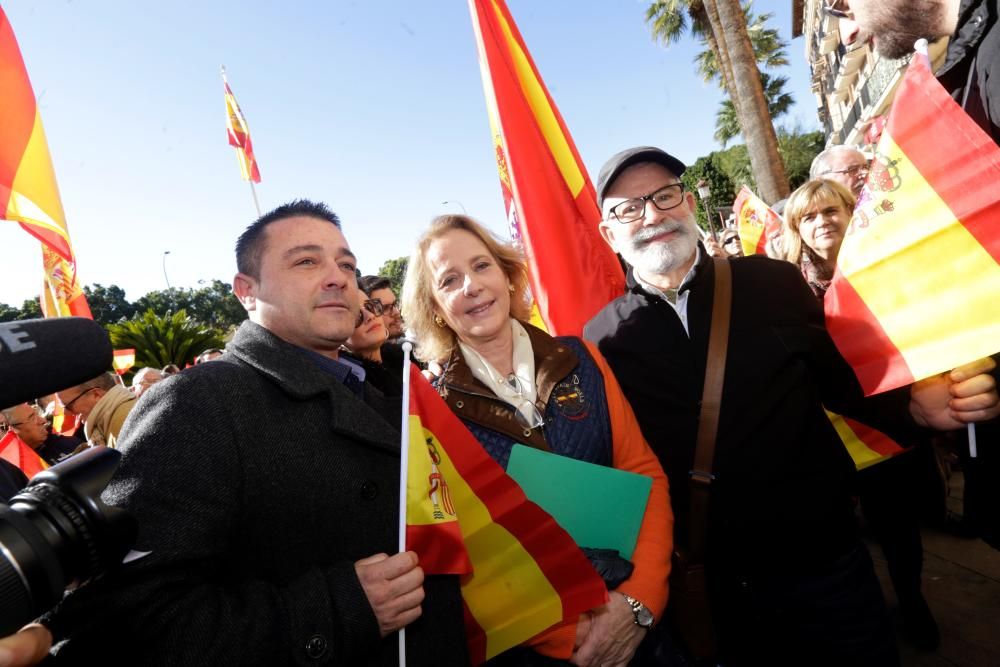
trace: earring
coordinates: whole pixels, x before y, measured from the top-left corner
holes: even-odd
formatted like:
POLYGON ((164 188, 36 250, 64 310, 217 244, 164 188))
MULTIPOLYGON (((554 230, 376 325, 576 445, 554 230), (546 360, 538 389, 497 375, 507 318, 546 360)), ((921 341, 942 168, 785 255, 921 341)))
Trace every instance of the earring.
POLYGON ((439 316, 441 315, 435 315, 434 317, 434 321, 437 326, 443 329, 446 325, 445 321, 439 316))
POLYGON ((514 293, 515 289, 516 288, 512 285, 514 284, 509 284, 508 287, 508 291, 512 294, 514 293))

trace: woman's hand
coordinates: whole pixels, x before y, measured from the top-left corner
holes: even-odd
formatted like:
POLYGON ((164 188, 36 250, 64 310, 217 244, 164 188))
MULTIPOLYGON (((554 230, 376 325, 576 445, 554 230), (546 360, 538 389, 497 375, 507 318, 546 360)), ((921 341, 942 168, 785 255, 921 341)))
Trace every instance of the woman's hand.
POLYGON ((588 631, 581 625, 578 632, 579 645, 570 660, 572 664, 584 667, 625 667, 632 658, 636 650, 648 631, 635 623, 635 616, 631 607, 622 594, 612 591, 609 595, 609 602, 592 613, 588 631))

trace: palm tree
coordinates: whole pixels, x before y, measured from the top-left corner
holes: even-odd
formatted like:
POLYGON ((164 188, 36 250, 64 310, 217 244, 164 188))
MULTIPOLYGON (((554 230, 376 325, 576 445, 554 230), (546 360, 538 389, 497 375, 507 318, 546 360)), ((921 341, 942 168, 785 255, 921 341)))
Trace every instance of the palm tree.
MULTIPOLYGON (((788 80, 787 77, 773 77, 763 71, 760 75, 764 95, 767 101, 769 113, 772 119, 785 115, 794 103, 792 95, 785 91, 784 87, 788 80)), ((724 148, 729 141, 733 139, 741 133, 740 125, 731 101, 727 99, 722 101, 716 116, 716 131, 714 137, 724 148)), ((780 151, 780 136, 779 138, 779 153, 780 151)))
POLYGON ((654 38, 668 45, 677 42, 689 32, 694 38, 702 40, 713 56, 701 58, 698 63, 699 71, 705 77, 716 71, 726 92, 746 142, 762 197, 770 203, 788 195, 788 183, 777 147, 777 140, 764 93, 748 24, 752 26, 762 51, 763 62, 785 63, 784 45, 773 30, 769 32, 762 26, 768 17, 753 17, 750 4, 743 5, 737 0, 654 0, 647 10, 646 19, 651 25, 654 38))
POLYGON ((219 332, 192 319, 183 310, 160 317, 152 309, 129 320, 107 326, 114 349, 134 348, 136 352, 136 368, 147 366, 160 368, 172 363, 182 368, 193 361, 196 356, 207 349, 225 347, 219 332))
POLYGON ((705 0, 712 27, 721 50, 723 42, 729 57, 720 63, 730 62, 738 103, 736 108, 761 196, 769 204, 788 196, 790 192, 783 162, 778 151, 777 139, 760 78, 760 74, 747 30, 744 10, 738 0, 705 0))

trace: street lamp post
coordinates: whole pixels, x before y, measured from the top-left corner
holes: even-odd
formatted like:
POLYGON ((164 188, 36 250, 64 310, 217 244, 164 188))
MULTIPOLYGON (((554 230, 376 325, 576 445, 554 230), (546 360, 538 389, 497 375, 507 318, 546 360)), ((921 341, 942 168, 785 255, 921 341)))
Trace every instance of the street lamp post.
POLYGON ((168 250, 163 252, 162 259, 162 265, 164 278, 168 289, 169 291, 171 288, 167 274, 166 265, 166 257, 172 252, 168 250))
POLYGON ((450 200, 441 202, 442 205, 449 205, 454 204, 459 206, 462 210, 464 215, 468 215, 466 210, 464 206, 460 201, 454 200, 450 200))
POLYGON ((718 241, 716 230, 710 208, 710 202, 711 190, 709 184, 705 179, 700 179, 696 185, 696 189, 699 197, 702 201, 711 235, 714 241, 718 241))

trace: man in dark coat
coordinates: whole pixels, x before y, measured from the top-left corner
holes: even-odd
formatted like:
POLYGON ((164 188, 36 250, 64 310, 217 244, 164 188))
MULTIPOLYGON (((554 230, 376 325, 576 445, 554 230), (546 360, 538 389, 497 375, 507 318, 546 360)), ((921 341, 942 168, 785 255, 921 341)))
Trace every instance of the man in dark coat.
MULTIPOLYGON (((858 382, 826 332, 822 309, 794 265, 757 256, 730 260, 733 277, 732 310, 725 378, 714 460, 706 562, 722 661, 726 664, 893 665, 899 659, 871 561, 857 533, 850 494, 854 467, 822 407, 853 416, 900 437, 919 427, 958 428, 960 419, 982 419, 1000 411, 988 359, 952 378, 929 383, 919 392, 898 391, 864 400, 858 382), (948 387, 960 398, 949 407, 929 394, 948 387)), ((694 220, 695 201, 679 181, 685 165, 659 148, 641 147, 617 153, 601 170, 597 188, 603 216, 600 232, 631 266, 627 293, 604 308, 585 328, 585 337, 599 344, 635 412, 643 433, 668 473, 675 516, 675 542, 685 546, 689 535, 689 488, 711 323, 714 266, 699 242, 694 220)))
POLYGON ((966 111, 996 142, 1000 142, 1000 2, 996 0, 839 0, 825 2, 828 12, 841 18, 839 28, 842 41, 848 45, 873 39, 876 50, 885 57, 899 58, 911 53, 916 39, 925 38, 931 41, 950 36, 946 59, 935 74, 952 96, 966 111))
MULTIPOLYGON (((923 37, 931 40, 950 35, 946 58, 936 72, 937 79, 978 125, 1000 145, 1000 0, 843 0, 827 3, 840 18, 842 40, 847 44, 874 38, 877 51, 890 57, 898 57, 912 51, 914 39, 923 37)), ((979 535, 996 549, 1000 549, 1000 422, 994 420, 977 427, 977 438, 982 444, 978 458, 969 459, 966 436, 960 434, 956 439, 965 479, 965 494, 963 506, 963 526, 967 534, 979 535)), ((993 357, 1000 363, 1000 354, 993 357)))
POLYGON ((270 212, 249 228, 238 241, 234 290, 249 314, 220 360, 195 366, 154 386, 131 414, 121 435, 122 462, 103 499, 130 511, 140 524, 136 550, 149 553, 102 580, 71 594, 49 622, 57 637, 70 637, 56 656, 73 664, 218 665, 396 665, 398 631, 405 626, 409 664, 459 665, 468 663, 457 577, 424 577, 412 551, 393 555, 397 546, 400 406, 364 382, 361 370, 339 359, 338 350, 354 329, 360 307, 353 256, 334 215, 323 205, 299 200, 270 212))

